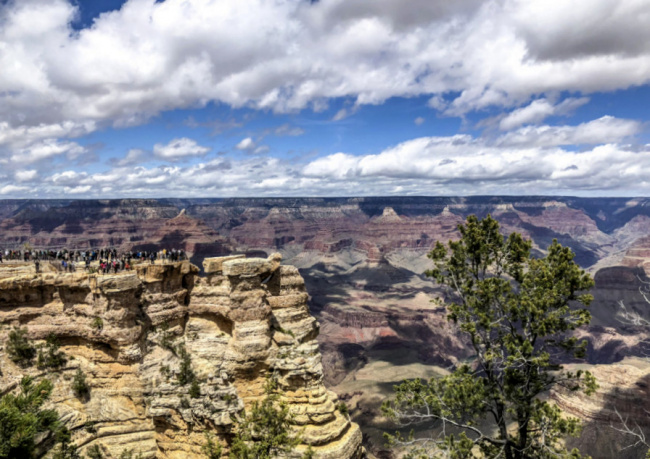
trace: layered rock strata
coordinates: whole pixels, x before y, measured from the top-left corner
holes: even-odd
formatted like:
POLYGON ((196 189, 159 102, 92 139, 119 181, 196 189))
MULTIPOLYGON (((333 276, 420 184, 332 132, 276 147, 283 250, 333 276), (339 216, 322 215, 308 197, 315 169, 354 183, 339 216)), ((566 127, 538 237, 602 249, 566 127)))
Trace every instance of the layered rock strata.
MULTIPOLYGON (((557 386, 550 392, 550 398, 566 413, 582 420, 583 424, 581 435, 577 438, 568 438, 568 445, 579 449, 581 453, 596 459, 607 459, 612 458, 629 459, 646 457, 647 448, 634 435, 624 433, 626 425, 631 431, 643 434, 647 439, 650 434, 650 406, 648 402, 650 394, 650 363, 645 359, 631 358, 612 365, 599 365, 587 367, 594 375, 599 386, 594 394, 590 396, 578 391, 573 392, 557 386)), ((575 366, 569 366, 569 370, 575 370, 575 366)))
POLYGON ((295 430, 303 440, 293 456, 299 457, 310 445, 319 459, 359 458, 362 454, 360 429, 336 409, 337 396, 323 387, 321 357, 316 339, 320 327, 308 311, 304 281, 295 267, 281 266, 279 254, 263 259, 234 257, 209 258, 204 262, 205 277, 198 277, 198 268, 187 262, 136 266, 136 270, 115 275, 35 273, 30 265, 15 264, 0 269, 0 367, 0 392, 11 391, 25 373, 53 379, 55 389, 51 402, 73 434, 73 439, 83 450, 98 444, 108 457, 117 457, 127 448, 151 458, 203 458, 204 431, 212 431, 226 449, 237 421, 248 405, 264 396, 265 381, 270 377, 276 378, 282 399, 291 407, 295 430), (68 359, 61 369, 41 371, 34 366, 24 368, 13 363, 7 356, 5 344, 12 327, 26 327, 30 339, 36 343, 55 335, 68 359), (86 375, 91 395, 84 400, 74 396, 71 380, 79 367, 86 375), (190 384, 179 384, 188 362, 201 390, 198 398, 190 396, 190 384))

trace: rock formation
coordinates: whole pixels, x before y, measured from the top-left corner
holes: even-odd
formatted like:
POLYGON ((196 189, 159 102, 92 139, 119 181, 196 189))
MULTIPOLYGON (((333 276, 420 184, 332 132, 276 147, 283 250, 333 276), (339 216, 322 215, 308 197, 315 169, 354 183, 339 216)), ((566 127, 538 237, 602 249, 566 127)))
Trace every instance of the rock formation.
POLYGON ((279 253, 265 259, 236 256, 205 259, 205 277, 198 277, 198 268, 188 262, 136 265, 136 270, 111 275, 47 272, 36 274, 30 265, 14 263, 0 268, 0 368, 0 392, 12 391, 24 373, 52 378, 55 388, 51 402, 73 434, 73 439, 83 450, 99 444, 108 457, 118 457, 124 449, 133 449, 147 457, 170 458, 200 458, 206 430, 211 430, 222 444, 227 445, 237 419, 248 405, 262 397, 266 378, 276 377, 281 397, 290 407, 295 429, 302 439, 295 458, 310 445, 319 459, 359 458, 362 454, 360 429, 336 409, 337 396, 323 387, 321 357, 316 339, 320 326, 309 313, 304 282, 296 267, 281 266, 279 253), (25 327, 34 343, 54 334, 69 360, 61 369, 44 372, 35 367, 21 368, 8 359, 4 345, 13 326, 25 327), (91 395, 83 401, 74 395, 70 382, 79 367, 86 375, 91 395), (200 387, 200 397, 190 397, 190 384, 179 384, 187 362, 200 387))
POLYGON ((580 437, 568 439, 568 445, 579 449, 582 454, 589 455, 594 459, 607 459, 616 457, 621 459, 644 458, 647 447, 635 442, 639 439, 621 432, 624 420, 630 429, 643 433, 647 439, 650 432, 649 396, 650 392, 650 363, 644 359, 632 358, 613 365, 597 365, 588 368, 595 376, 599 386, 595 394, 588 396, 580 392, 573 392, 557 386, 551 392, 550 397, 563 411, 582 420, 583 428, 580 437))

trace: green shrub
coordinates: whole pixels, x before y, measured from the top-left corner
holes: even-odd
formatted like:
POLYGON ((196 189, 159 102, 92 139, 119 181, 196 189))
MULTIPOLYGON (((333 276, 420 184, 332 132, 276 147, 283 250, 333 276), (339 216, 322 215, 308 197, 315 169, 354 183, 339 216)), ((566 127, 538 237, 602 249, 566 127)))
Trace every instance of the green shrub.
POLYGON ((100 331, 102 330, 104 325, 103 320, 101 317, 95 317, 93 320, 92 325, 96 330, 100 331))
POLYGON ((191 384, 189 391, 189 394, 191 398, 199 398, 201 395, 199 383, 196 379, 194 379, 191 384))
POLYGON ((171 373, 170 368, 168 365, 161 365, 160 370, 159 370, 161 375, 165 377, 166 380, 168 380, 170 376, 171 373))
POLYGON ((138 452, 138 454, 134 456, 134 452, 133 449, 124 449, 120 455, 119 459, 143 459, 143 456, 141 452, 138 452))
POLYGON ((205 432, 206 442, 203 446, 202 449, 203 454, 205 455, 207 459, 220 459, 222 454, 222 449, 223 449, 221 444, 213 440, 213 436, 209 433, 205 432))
POLYGON ((73 380, 72 387, 73 391, 78 398, 83 399, 87 398, 90 393, 90 388, 86 380, 86 376, 84 372, 79 368, 78 368, 73 380))
POLYGON ((6 345, 7 354, 13 362, 23 367, 31 365, 36 354, 36 350, 27 337, 28 330, 25 328, 19 328, 15 327, 9 334, 8 341, 6 345))
POLYGON ((57 337, 53 334, 51 334, 46 338, 45 353, 41 348, 38 353, 37 365, 39 369, 50 368, 57 369, 64 365, 67 360, 64 353, 59 351, 59 345, 57 337))
POLYGON ((79 454, 77 445, 71 442, 71 435, 68 429, 63 427, 56 433, 56 439, 59 444, 57 448, 55 449, 51 459, 82 459, 82 456, 79 454))
POLYGON ((177 382, 181 385, 185 385, 194 381, 195 377, 194 373, 191 366, 191 358, 185 347, 181 344, 178 348, 178 354, 181 359, 181 363, 179 371, 177 375, 177 382))
POLYGON ((175 354, 178 353, 173 341, 176 337, 169 330, 169 323, 165 322, 160 325, 160 346, 170 351, 175 354))
MULTIPOLYGON (((230 454, 230 459, 269 459, 289 453, 301 442, 301 437, 291 434, 292 417, 287 403, 281 401, 276 389, 276 381, 268 379, 265 389, 265 398, 260 402, 254 402, 250 410, 239 424, 231 445, 230 454)), ((313 452, 310 448, 303 456, 303 458, 313 457, 313 452)))
POLYGON ((337 408, 340 413, 344 415, 348 415, 349 411, 347 404, 345 402, 341 402, 337 404, 337 408))
POLYGON ((91 446, 86 450, 86 455, 87 455, 89 459, 102 459, 104 458, 104 454, 103 449, 100 445, 96 444, 91 446))

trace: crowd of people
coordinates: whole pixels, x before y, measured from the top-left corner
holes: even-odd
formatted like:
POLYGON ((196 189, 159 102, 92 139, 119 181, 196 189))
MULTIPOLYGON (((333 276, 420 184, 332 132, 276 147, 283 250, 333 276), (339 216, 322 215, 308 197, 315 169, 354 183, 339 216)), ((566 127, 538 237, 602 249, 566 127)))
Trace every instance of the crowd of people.
POLYGON ((131 251, 119 252, 115 247, 89 250, 70 250, 66 249, 54 250, 35 250, 31 249, 13 250, 0 250, 0 264, 5 260, 34 261, 37 273, 40 271, 40 263, 44 261, 55 263, 58 268, 65 272, 76 272, 78 264, 82 264, 87 272, 92 272, 96 270, 103 274, 132 269, 135 262, 143 263, 149 261, 152 265, 158 260, 173 262, 186 260, 187 256, 184 250, 171 249, 171 250, 164 249, 157 251, 131 251), (92 265, 94 261, 98 262, 98 267, 92 265))

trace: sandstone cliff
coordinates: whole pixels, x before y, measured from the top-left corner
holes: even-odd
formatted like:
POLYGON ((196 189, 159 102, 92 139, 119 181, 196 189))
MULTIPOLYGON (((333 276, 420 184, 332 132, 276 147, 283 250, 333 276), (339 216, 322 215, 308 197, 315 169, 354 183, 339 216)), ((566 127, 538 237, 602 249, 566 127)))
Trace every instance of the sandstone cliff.
MULTIPOLYGON (((263 395, 265 379, 272 375, 278 380, 282 398, 289 404, 297 431, 304 441, 298 448, 297 455, 311 445, 319 459, 359 458, 361 454, 361 430, 336 409, 337 396, 323 387, 321 357, 316 339, 320 327, 308 311, 304 281, 294 266, 281 266, 279 254, 263 259, 228 257, 205 259, 205 277, 198 277, 198 268, 187 262, 137 266, 137 270, 111 275, 46 273, 36 274, 30 265, 4 265, 0 270, 0 343, 4 344, 13 325, 28 328, 29 337, 37 342, 55 334, 68 360, 64 367, 47 375, 56 385, 51 402, 73 433, 73 439, 83 450, 98 443, 109 457, 116 457, 127 448, 151 458, 202 458, 201 447, 205 442, 204 430, 212 430, 222 444, 227 445, 235 422, 246 406, 263 395), (190 398, 188 385, 178 385, 176 376, 181 370, 183 347, 191 358, 191 367, 199 382, 201 397, 190 398), (78 367, 86 373, 90 388, 90 398, 81 401, 72 393, 71 380, 78 367)), ((23 374, 44 375, 34 367, 20 368, 7 357, 4 346, 0 351, 0 392, 12 391, 23 374)))

